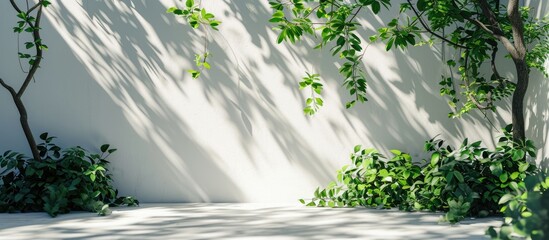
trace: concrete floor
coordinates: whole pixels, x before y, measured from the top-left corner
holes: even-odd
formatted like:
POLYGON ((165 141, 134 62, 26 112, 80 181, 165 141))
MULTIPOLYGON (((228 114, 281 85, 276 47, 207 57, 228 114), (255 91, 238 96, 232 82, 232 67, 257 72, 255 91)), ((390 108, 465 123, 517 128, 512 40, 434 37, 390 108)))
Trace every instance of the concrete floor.
POLYGON ((135 208, 114 208, 112 216, 100 217, 95 214, 79 212, 61 215, 53 219, 44 213, 0 214, 0 239, 77 239, 81 238, 106 239, 267 239, 423 239, 486 239, 484 232, 490 226, 500 226, 501 218, 468 219, 456 225, 450 225, 446 223, 439 223, 440 214, 430 213, 409 213, 392 210, 378 210, 358 208, 343 208, 337 209, 265 204, 145 204, 135 208))

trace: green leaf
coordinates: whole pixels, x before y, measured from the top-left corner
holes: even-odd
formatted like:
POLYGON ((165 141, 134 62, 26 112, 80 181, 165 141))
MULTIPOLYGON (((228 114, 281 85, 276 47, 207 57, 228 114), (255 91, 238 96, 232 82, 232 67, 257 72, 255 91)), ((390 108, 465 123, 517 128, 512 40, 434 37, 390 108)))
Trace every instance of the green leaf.
POLYGON ((520 173, 518 172, 513 172, 510 176, 512 180, 514 180, 518 177, 520 173))
POLYGON ((20 193, 19 193, 15 195, 14 200, 15 202, 19 202, 24 196, 24 194, 20 193))
POLYGON ((499 177, 500 181, 503 183, 507 181, 508 180, 508 176, 507 172, 502 173, 499 177))
POLYGON ((100 148, 101 152, 107 152, 108 148, 109 150, 110 145, 108 144, 103 144, 100 148))
POLYGON ((171 7, 169 8, 168 8, 166 12, 168 13, 172 13, 179 8, 175 7, 171 7))
POLYGON ((459 182, 464 182, 464 178, 462 174, 460 172, 456 171, 454 171, 453 174, 459 182))
POLYGON ((286 29, 285 29, 281 31, 277 39, 277 43, 280 44, 286 37, 286 29))
POLYGON ((525 156, 525 152, 523 150, 519 149, 514 151, 513 152, 512 158, 515 162, 516 161, 523 159, 525 156))
POLYGON ((523 218, 528 218, 532 216, 533 215, 532 212, 525 211, 527 212, 522 212, 521 215, 523 218))
POLYGON ((420 11, 425 11, 427 7, 427 1, 425 0, 418 0, 417 5, 417 9, 420 11))
POLYGON ((43 133, 39 135, 41 136, 39 136, 41 140, 46 141, 46 140, 48 137, 48 133, 46 132, 43 133))
POLYGON ((388 40, 386 47, 386 51, 389 51, 392 47, 395 41, 395 39, 396 38, 392 37, 388 40))
POLYGON ((354 99, 353 101, 347 102, 345 106, 347 110, 348 109, 351 108, 355 105, 356 101, 354 99))
POLYGON ((281 19, 284 18, 284 12, 280 10, 279 10, 275 12, 274 12, 272 16, 272 18, 277 18, 281 19))
POLYGON ((455 172, 452 171, 448 172, 448 173, 445 178, 446 178, 446 181, 449 185, 453 179, 454 175, 454 173, 455 172))
POLYGON ((437 166, 435 165, 439 162, 440 156, 440 154, 438 152, 434 152, 431 157, 431 166, 437 166))
POLYGON ((499 205, 505 204, 506 203, 515 197, 511 194, 506 194, 502 196, 498 202, 499 205))
POLYGON ((383 178, 382 181, 387 182, 392 182, 393 178, 391 176, 387 176, 383 178))
POLYGON ((371 6, 372 8, 372 12, 373 10, 374 14, 378 14, 380 10, 381 6, 379 2, 378 1, 374 1, 371 6))
POLYGON ((381 169, 378 174, 379 176, 384 177, 388 176, 389 173, 388 172, 386 169, 381 169))
POLYGON ((200 75, 200 72, 195 70, 187 70, 187 72, 191 73, 193 79, 197 79, 200 75))
POLYGON ((524 172, 529 168, 530 164, 526 162, 521 162, 523 163, 519 163, 519 170, 520 172, 524 172))
POLYGON ((399 150, 395 149, 389 151, 395 155, 400 155, 403 153, 399 150))
POLYGON ((497 163, 493 163, 490 167, 490 169, 492 173, 493 174, 497 176, 501 175, 502 171, 503 173, 503 168, 501 163, 499 162, 495 162, 497 163))
POLYGON ((185 4, 187 8, 190 8, 194 6, 194 0, 186 0, 186 4, 185 4))
POLYGON ((204 62, 203 65, 206 69, 211 69, 211 67, 209 63, 208 62, 204 62))

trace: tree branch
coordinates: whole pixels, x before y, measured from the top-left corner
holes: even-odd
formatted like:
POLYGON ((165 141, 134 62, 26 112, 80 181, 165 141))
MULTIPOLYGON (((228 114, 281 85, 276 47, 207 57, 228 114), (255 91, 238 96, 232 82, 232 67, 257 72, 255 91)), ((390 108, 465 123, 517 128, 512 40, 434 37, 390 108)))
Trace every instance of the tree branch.
MULTIPOLYGON (((479 4, 484 16, 488 19, 491 25, 492 29, 491 34, 499 40, 509 52, 513 58, 520 58, 519 52, 515 46, 508 38, 503 35, 503 32, 495 15, 490 8, 490 6, 486 0, 478 0, 479 4)), ((520 14, 518 13, 518 9, 513 10, 508 8, 508 11, 516 11, 519 19, 518 20, 522 27, 522 21, 520 18, 520 14)), ((518 0, 510 0, 509 5, 513 4, 518 6, 518 0)), ((515 27, 513 27, 513 31, 515 34, 515 27)), ((510 19, 512 18, 510 13, 509 15, 510 19)), ((515 24, 510 24, 513 26, 515 24)), ((517 41, 516 39, 513 40, 517 41)))
MULTIPOLYGON (((35 25, 33 28, 33 38, 35 45, 36 51, 35 60, 32 65, 21 87, 17 93, 17 97, 21 97, 24 93, 34 76, 40 65, 43 53, 40 34, 40 27, 42 11, 42 5, 40 5, 36 16, 35 25)), ((40 4, 43 1, 39 1, 40 4)))
POLYGON ((40 1, 27 10, 26 14, 28 15, 29 14, 36 9, 42 5, 42 1, 40 1))
MULTIPOLYGON (((495 35, 495 33, 482 22, 479 20, 471 17, 464 14, 460 10, 460 16, 461 16, 465 19, 466 19, 475 25, 482 29, 488 33, 492 35, 495 35)), ((451 1, 452 5, 457 9, 461 9, 463 7, 458 6, 455 0, 451 1)))
POLYGON ((12 96, 12 97, 16 97, 17 94, 15 90, 10 86, 4 82, 2 78, 0 78, 0 85, 1 85, 9 91, 12 96))
POLYGON ((22 13, 23 12, 18 6, 15 2, 15 0, 10 0, 10 2, 12 6, 18 13, 22 13))
POLYGON ((501 77, 497 69, 497 67, 495 63, 496 57, 498 50, 498 48, 497 43, 493 45, 492 46, 491 63, 491 67, 492 71, 498 80, 501 80, 501 77))
MULTIPOLYGON (((468 97, 467 97, 470 101, 474 103, 477 108, 481 110, 486 110, 491 108, 491 101, 488 102, 487 105, 484 105, 480 104, 474 96, 468 95, 468 97)), ((490 99, 492 98, 487 98, 490 99)))
POLYGON ((436 33, 432 30, 429 27, 424 21, 421 17, 421 15, 418 11, 412 4, 410 0, 407 0, 407 1, 410 5, 411 8, 418 19, 419 19, 420 23, 426 31, 440 39, 456 47, 467 49, 469 49, 469 47, 456 43, 436 33))
POLYGON ((526 54, 526 47, 524 41, 524 28, 522 19, 519 11, 519 7, 518 0, 509 0, 508 5, 507 11, 508 13, 508 17, 511 23, 512 32, 513 34, 514 48, 516 51, 516 58, 523 60, 526 54))
POLYGON ((360 11, 362 10, 363 6, 360 6, 357 10, 353 15, 349 21, 351 23, 360 11))

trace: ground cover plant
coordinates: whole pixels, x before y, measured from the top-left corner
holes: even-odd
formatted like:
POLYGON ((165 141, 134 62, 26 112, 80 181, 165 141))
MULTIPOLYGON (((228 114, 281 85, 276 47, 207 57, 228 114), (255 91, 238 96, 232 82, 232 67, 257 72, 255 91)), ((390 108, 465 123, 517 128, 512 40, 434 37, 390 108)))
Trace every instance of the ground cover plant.
POLYGON ((63 149, 52 142, 54 138, 45 133, 39 136, 43 143, 38 145, 39 153, 43 160, 37 161, 31 158, 26 158, 23 154, 7 150, 0 158, 0 166, 3 170, 0 174, 0 212, 25 212, 44 211, 53 217, 61 213, 67 213, 73 210, 79 210, 96 212, 100 215, 108 215, 111 211, 109 207, 123 205, 136 206, 140 203, 132 197, 118 197, 118 191, 114 188, 111 174, 108 171, 108 164, 107 157, 116 151, 107 144, 101 146, 99 154, 92 153, 80 147, 75 147, 63 149))
POLYGON ((527 177, 525 181, 514 186, 514 191, 502 197, 500 203, 505 204, 502 210, 505 214, 505 223, 498 229, 491 227, 487 230, 487 234, 493 239, 526 239, 541 240, 549 238, 549 175, 546 169, 535 175, 527 177))
POLYGON ((113 186, 112 178, 108 171, 108 162, 106 158, 116 150, 107 145, 102 145, 100 154, 91 153, 80 147, 75 147, 63 149, 52 142, 54 138, 45 133, 39 136, 43 143, 37 145, 28 120, 28 114, 22 98, 35 77, 43 58, 44 51, 49 50, 41 37, 41 23, 44 8, 50 6, 52 2, 45 0, 40 0, 32 4, 28 0, 22 1, 10 0, 11 5, 15 11, 19 20, 13 28, 14 33, 19 34, 26 33, 30 34, 30 40, 24 43, 25 49, 32 52, 25 52, 18 47, 18 53, 21 69, 26 75, 21 85, 17 88, 0 78, 0 85, 9 92, 18 111, 20 123, 28 144, 32 157, 27 157, 23 154, 8 150, 0 158, 0 212, 17 212, 44 211, 53 217, 74 210, 96 211, 99 215, 110 215, 110 206, 126 205, 131 206, 136 206, 140 203, 132 197, 118 197, 118 192, 113 186))
POLYGON ((537 170, 536 166, 523 159, 527 157, 535 157, 536 150, 532 142, 528 140, 523 144, 513 143, 510 126, 509 126, 504 131, 505 135, 500 138, 496 149, 492 150, 482 147, 480 141, 470 143, 466 140, 457 148, 451 146, 439 139, 432 139, 426 142, 425 151, 429 153, 431 157, 423 162, 414 162, 411 156, 398 150, 392 150, 393 157, 387 158, 374 149, 365 149, 357 145, 351 155, 351 164, 345 166, 337 172, 337 180, 331 183, 325 188, 316 190, 311 201, 299 200, 308 206, 333 207, 349 207, 359 206, 383 208, 392 208, 397 207, 403 210, 412 210, 445 211, 445 220, 453 223, 457 222, 468 216, 486 216, 500 213, 502 197, 514 191, 518 185, 523 183, 526 177, 534 174, 537 170))

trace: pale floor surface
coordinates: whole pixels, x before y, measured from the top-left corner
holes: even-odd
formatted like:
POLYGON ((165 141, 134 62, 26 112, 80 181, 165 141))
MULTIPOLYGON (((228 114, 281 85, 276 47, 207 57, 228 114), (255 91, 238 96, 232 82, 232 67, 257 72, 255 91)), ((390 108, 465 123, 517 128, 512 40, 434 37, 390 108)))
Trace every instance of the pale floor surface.
POLYGON ((135 208, 114 208, 112 216, 100 217, 95 214, 82 212, 66 214, 53 218, 44 213, 0 214, 0 239, 171 239, 182 239, 186 240, 199 239, 266 239, 270 240, 279 239, 449 239, 486 239, 484 232, 490 226, 500 226, 501 218, 468 219, 455 226, 439 222, 441 214, 431 213, 410 213, 393 210, 358 209, 342 208, 338 209, 266 204, 144 204, 135 208))

